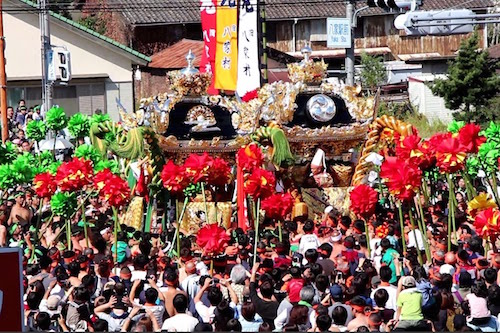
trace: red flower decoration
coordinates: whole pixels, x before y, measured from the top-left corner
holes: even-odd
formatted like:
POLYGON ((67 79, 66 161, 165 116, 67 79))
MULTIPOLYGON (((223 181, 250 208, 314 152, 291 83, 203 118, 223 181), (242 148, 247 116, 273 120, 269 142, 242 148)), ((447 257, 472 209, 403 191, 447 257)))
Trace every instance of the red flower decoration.
POLYGON ((400 137, 400 139, 396 146, 396 156, 403 160, 408 160, 410 164, 420 167, 428 164, 427 153, 425 146, 422 145, 421 138, 417 135, 413 134, 405 137, 400 137))
POLYGON ((426 141, 428 149, 430 154, 436 154, 438 148, 444 140, 445 140, 450 137, 451 137, 451 133, 447 132, 448 133, 437 133, 432 136, 426 141))
POLYGON ((185 172, 186 176, 190 178, 190 183, 195 184, 199 182, 206 182, 208 175, 208 171, 214 159, 206 152, 200 155, 196 154, 190 154, 186 160, 184 164, 185 172))
POLYGON ((264 158, 262 151, 258 145, 253 143, 239 149, 237 156, 237 163, 241 166, 244 171, 249 172, 256 168, 260 168, 262 166, 264 158))
POLYGON ((274 194, 262 200, 262 208, 265 212, 268 217, 273 219, 282 220, 286 217, 287 214, 291 213, 294 204, 294 200, 292 196, 288 193, 281 193, 279 194, 274 194))
POLYGON ((350 193, 350 208, 355 214, 367 217, 368 216, 373 214, 375 210, 376 205, 378 198, 378 193, 373 189, 369 186, 364 184, 360 184, 353 189, 350 193))
POLYGON ((118 207, 122 206, 127 202, 130 195, 130 189, 127 182, 120 177, 114 174, 108 169, 104 169, 96 174, 94 178, 94 185, 98 190, 100 199, 107 202, 113 207, 118 207))
POLYGON ((423 162, 419 165, 422 170, 425 170, 430 168, 434 166, 436 162, 435 152, 431 149, 431 144, 429 140, 425 140, 421 143, 420 148, 424 154, 425 160, 425 162, 423 162))
POLYGON ((401 160, 394 157, 386 157, 381 167, 380 177, 385 180, 385 182, 391 194, 392 194, 398 199, 402 201, 408 201, 413 198, 420 185, 421 181, 422 173, 420 169, 410 164, 406 161, 401 160))
POLYGON ((461 128, 458 134, 458 138, 460 142, 465 148, 469 153, 477 153, 480 146, 486 141, 486 137, 479 135, 479 133, 481 130, 480 126, 470 123, 461 128))
POLYGON ((71 161, 63 163, 58 167, 56 175, 55 180, 61 191, 74 191, 82 189, 84 186, 89 184, 93 175, 93 171, 92 162, 89 160, 81 159, 74 157, 71 161))
POLYGON ((465 165, 465 160, 467 155, 466 148, 460 143, 459 139, 455 137, 451 135, 446 135, 440 143, 435 149, 436 153, 436 163, 442 173, 453 173, 463 169, 465 165))
POLYGON ((258 168, 253 171, 245 182, 244 184, 245 192, 254 198, 265 198, 269 196, 274 192, 275 188, 275 178, 273 173, 262 168, 258 168))
POLYGON ((258 98, 258 93, 257 89, 250 91, 245 94, 241 99, 244 102, 248 102, 254 99, 258 98))
POLYGON ((230 238, 227 234, 224 228, 220 227, 216 224, 210 224, 206 225, 198 231, 196 242, 203 250, 205 254, 218 254, 223 252, 230 238))
POLYGON ((36 175, 33 182, 34 186, 33 187, 38 197, 43 198, 51 197, 55 192, 57 188, 57 184, 55 182, 54 176, 48 172, 47 172, 36 175))
POLYGON ((183 166, 178 166, 170 160, 164 165, 161 175, 161 178, 163 182, 164 187, 174 194, 181 193, 188 184, 188 180, 185 174, 185 170, 183 166))
POLYGON ((500 227, 499 223, 500 215, 500 211, 496 208, 489 208, 484 210, 477 214, 474 221, 474 225, 476 229, 477 234, 485 239, 489 236, 496 237, 500 232, 500 227))
POLYGON ((96 173, 93 179, 93 183, 95 188, 99 191, 100 191, 105 187, 108 180, 112 177, 113 173, 107 168, 104 169, 96 173))
POLYGON ((227 184, 231 181, 231 170, 228 163, 224 159, 220 158, 214 158, 208 170, 207 183, 216 186, 221 187, 227 184))

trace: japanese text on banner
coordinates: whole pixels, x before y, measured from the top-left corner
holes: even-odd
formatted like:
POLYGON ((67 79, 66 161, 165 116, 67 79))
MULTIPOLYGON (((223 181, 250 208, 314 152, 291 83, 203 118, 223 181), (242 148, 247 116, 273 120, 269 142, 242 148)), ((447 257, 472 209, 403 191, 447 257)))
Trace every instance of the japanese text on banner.
POLYGON ((216 14, 217 0, 200 0, 200 12, 204 45, 202 56, 200 62, 200 72, 212 73, 212 82, 210 87, 213 91, 215 73, 214 73, 216 46, 216 14))
POLYGON ((254 1, 248 0, 241 0, 240 3, 239 21, 238 56, 238 70, 237 91, 238 95, 242 97, 248 92, 252 91, 260 87, 260 70, 259 65, 258 42, 257 24, 258 22, 258 9, 254 1))
POLYGON ((233 91, 236 90, 237 78, 238 47, 237 42, 237 13, 236 0, 219 0, 217 10, 217 46, 215 60, 215 88, 218 89, 229 90, 233 91))

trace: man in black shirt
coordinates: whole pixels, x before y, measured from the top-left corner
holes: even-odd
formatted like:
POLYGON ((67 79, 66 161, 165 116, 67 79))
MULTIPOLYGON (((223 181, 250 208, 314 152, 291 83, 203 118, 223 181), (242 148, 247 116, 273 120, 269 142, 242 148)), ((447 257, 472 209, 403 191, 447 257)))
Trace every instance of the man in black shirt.
POLYGON ((262 317, 264 322, 268 323, 274 330, 274 320, 277 315, 277 311, 279 304, 277 301, 273 301, 273 285, 268 281, 263 282, 260 286, 259 290, 261 296, 258 295, 257 290, 256 274, 259 268, 259 263, 255 263, 253 267, 250 282, 250 297, 251 301, 254 305, 257 313, 262 317))

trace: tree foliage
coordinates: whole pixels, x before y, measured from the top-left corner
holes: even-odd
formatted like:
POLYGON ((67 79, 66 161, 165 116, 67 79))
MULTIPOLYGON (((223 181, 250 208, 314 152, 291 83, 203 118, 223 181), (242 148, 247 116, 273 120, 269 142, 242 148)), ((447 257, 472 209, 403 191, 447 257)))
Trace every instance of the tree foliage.
POLYGON ((453 114, 455 120, 460 121, 469 122, 473 121, 483 127, 487 127, 491 121, 497 122, 500 118, 500 96, 492 98, 487 105, 480 107, 472 112, 460 111, 453 114))
POLYGON ((372 92, 374 92, 377 86, 386 82, 387 77, 387 73, 383 61, 382 57, 374 57, 367 54, 364 51, 361 56, 361 61, 362 69, 360 74, 361 78, 362 85, 367 88, 372 92))
POLYGON ((446 107, 453 110, 461 110, 466 116, 470 120, 474 119, 474 115, 468 114, 488 104, 491 98, 496 95, 500 86, 500 78, 495 72, 497 64, 489 61, 487 51, 479 51, 479 37, 476 31, 472 36, 462 42, 457 56, 449 65, 446 79, 440 79, 436 80, 431 88, 434 94, 444 98, 446 107))
POLYGON ((90 15, 84 16, 82 16, 78 22, 79 23, 88 28, 93 30, 102 35, 106 34, 107 30, 107 23, 102 17, 99 13, 90 15))

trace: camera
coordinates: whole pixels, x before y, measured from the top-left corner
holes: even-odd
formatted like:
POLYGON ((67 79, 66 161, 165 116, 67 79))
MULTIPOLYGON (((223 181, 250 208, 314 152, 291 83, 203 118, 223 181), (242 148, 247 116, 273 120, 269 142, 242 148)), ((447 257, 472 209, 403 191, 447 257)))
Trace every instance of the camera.
POLYGON ((221 281, 217 278, 213 278, 211 282, 212 285, 215 285, 219 283, 221 281))

